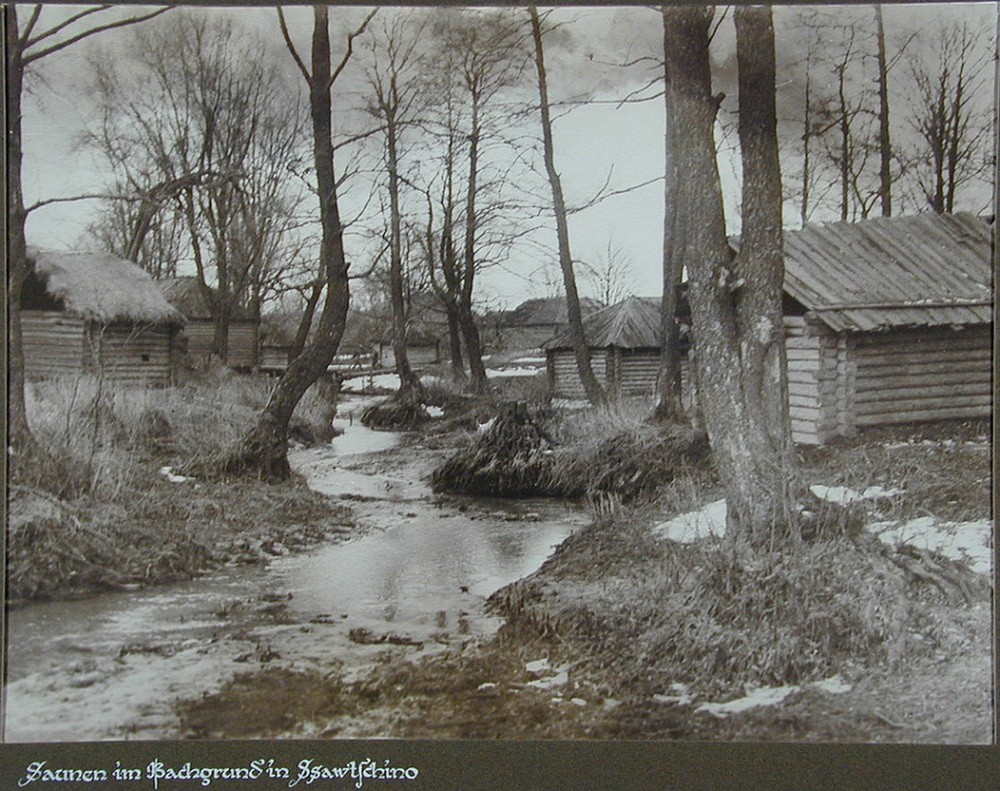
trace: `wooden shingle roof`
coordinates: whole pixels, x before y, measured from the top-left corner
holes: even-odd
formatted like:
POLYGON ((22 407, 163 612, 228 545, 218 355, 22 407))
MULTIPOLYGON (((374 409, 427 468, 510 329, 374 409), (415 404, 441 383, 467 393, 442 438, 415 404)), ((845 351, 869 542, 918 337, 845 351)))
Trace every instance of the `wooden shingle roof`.
POLYGON ((991 225, 972 214, 927 214, 812 225, 798 231, 785 232, 785 291, 835 331, 869 331, 893 327, 980 324, 992 321, 992 274, 991 225))
MULTIPOLYGON (((564 297, 536 298, 527 300, 505 314, 503 324, 509 327, 546 326, 564 325, 568 323, 568 316, 565 296, 564 297)), ((580 297, 581 311, 584 318, 602 307, 598 300, 588 297, 580 297)))
MULTIPOLYGON (((586 317, 583 322, 584 335, 590 348, 616 347, 626 349, 659 348, 661 320, 660 313, 661 298, 630 297, 620 302, 598 310, 586 317)), ((553 350, 571 347, 569 334, 567 330, 543 345, 545 349, 553 350)))

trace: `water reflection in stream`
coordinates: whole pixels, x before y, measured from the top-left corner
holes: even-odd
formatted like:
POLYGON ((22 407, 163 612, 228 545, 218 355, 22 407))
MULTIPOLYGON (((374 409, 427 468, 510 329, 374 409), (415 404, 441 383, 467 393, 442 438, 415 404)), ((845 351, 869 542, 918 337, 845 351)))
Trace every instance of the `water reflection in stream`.
POLYGON ((348 638, 353 628, 421 644, 394 648, 403 655, 417 655, 493 631, 498 623, 483 612, 483 601, 491 592, 535 570, 556 545, 584 521, 584 517, 561 503, 496 501, 435 497, 421 479, 429 462, 381 472, 375 461, 401 444, 401 435, 365 429, 357 418, 366 401, 350 401, 337 422, 346 431, 329 446, 291 453, 292 464, 316 490, 336 496, 347 495, 364 535, 347 543, 326 545, 308 553, 280 558, 266 568, 235 568, 205 578, 133 593, 108 593, 81 601, 28 604, 9 613, 6 740, 45 741, 178 737, 172 702, 216 688, 235 673, 270 664, 327 668, 335 661, 348 677, 364 671, 385 645, 359 645, 348 638))

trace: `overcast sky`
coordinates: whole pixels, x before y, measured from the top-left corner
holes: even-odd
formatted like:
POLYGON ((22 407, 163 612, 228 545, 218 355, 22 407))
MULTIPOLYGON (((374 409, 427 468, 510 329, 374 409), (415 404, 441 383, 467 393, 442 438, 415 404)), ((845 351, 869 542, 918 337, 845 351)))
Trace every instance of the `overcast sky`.
MULTIPOLYGON (((618 101, 656 75, 656 64, 646 63, 623 69, 619 64, 645 57, 662 58, 662 30, 658 13, 642 7, 560 9, 553 19, 567 24, 548 44, 550 94, 554 100, 585 95, 601 100, 564 116, 556 126, 556 159, 570 203, 582 202, 595 193, 610 176, 609 188, 619 190, 663 175, 663 107, 661 99, 618 106, 618 101)), ((96 116, 85 91, 89 46, 76 46, 42 62, 42 70, 32 77, 24 105, 24 183, 26 204, 45 198, 101 191, 109 176, 96 157, 79 143, 96 116)), ((570 231, 574 258, 594 262, 601 257, 609 242, 621 249, 632 265, 630 290, 638 294, 657 295, 660 285, 663 200, 661 183, 656 182, 633 192, 617 196, 573 216, 570 231)), ((483 296, 492 303, 514 304, 545 292, 555 273, 554 229, 534 233, 530 244, 519 245, 504 264, 482 277, 483 296)), ((885 14, 890 50, 920 30, 923 37, 910 45, 906 56, 933 59, 931 33, 949 20, 965 20, 992 40, 997 18, 997 3, 966 5, 886 5, 885 14)), ((785 145, 794 148, 799 129, 791 123, 800 114, 804 39, 793 10, 780 8, 774 13, 778 40, 780 112, 784 119, 785 145)), ((27 225, 29 244, 55 248, 76 248, 98 209, 96 201, 48 206, 32 214, 27 225)), ((230 14, 267 35, 270 49, 259 56, 276 59, 294 82, 300 79, 284 47, 273 8, 239 8, 214 8, 207 13, 230 14)), ((726 19, 716 38, 713 51, 716 89, 728 93, 720 115, 724 125, 734 123, 735 96, 732 20, 726 19)), ((730 230, 739 231, 737 164, 734 154, 735 133, 719 126, 720 164, 730 230)), ((312 14, 300 7, 288 13, 294 36, 302 51, 307 52, 312 14)), ((991 211, 989 185, 985 182, 970 192, 962 208, 978 212, 991 211)), ((892 73, 893 94, 901 103, 912 86, 902 58, 892 73)), ((334 36, 364 14, 363 8, 333 9, 334 36)), ((834 15, 852 14, 875 27, 870 6, 827 10, 834 15)), ((903 143, 914 137, 906 118, 894 117, 894 135, 903 143)), ((346 105, 359 84, 360 71, 337 86, 346 105)), ((799 224, 794 201, 789 198, 785 217, 790 228, 799 224)), ((836 219, 834 204, 818 209, 812 220, 836 219)), ((101 45, 111 48, 123 31, 101 36, 101 45)), ((46 9, 47 20, 56 20, 65 9, 46 9)), ((990 106, 995 92, 991 90, 977 100, 990 106)), ((354 247, 348 253, 362 259, 365 251, 354 247)), ((348 194, 343 199, 349 212, 354 198, 348 194)))

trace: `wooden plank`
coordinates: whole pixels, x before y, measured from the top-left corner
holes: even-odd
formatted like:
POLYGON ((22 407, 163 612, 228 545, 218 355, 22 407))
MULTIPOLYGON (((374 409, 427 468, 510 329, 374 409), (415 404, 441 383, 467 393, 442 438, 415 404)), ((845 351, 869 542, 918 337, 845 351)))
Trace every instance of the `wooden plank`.
POLYGON ((889 424, 952 419, 958 419, 988 417, 992 416, 992 400, 988 403, 976 403, 960 407, 946 407, 931 409, 892 413, 887 415, 859 415, 856 422, 858 426, 888 425, 889 424))
POLYGON ((926 413, 935 413, 941 411, 949 411, 955 408, 988 406, 992 406, 992 393, 965 394, 962 398, 947 397, 931 398, 921 398, 898 400, 888 403, 858 404, 857 409, 858 417, 892 416, 901 413, 917 412, 926 413))
POLYGON ((859 400, 865 400, 870 392, 882 392, 908 388, 916 388, 920 389, 931 387, 993 382, 991 370, 978 367, 970 370, 940 373, 929 373, 922 371, 910 371, 881 376, 858 376, 856 390, 859 400))

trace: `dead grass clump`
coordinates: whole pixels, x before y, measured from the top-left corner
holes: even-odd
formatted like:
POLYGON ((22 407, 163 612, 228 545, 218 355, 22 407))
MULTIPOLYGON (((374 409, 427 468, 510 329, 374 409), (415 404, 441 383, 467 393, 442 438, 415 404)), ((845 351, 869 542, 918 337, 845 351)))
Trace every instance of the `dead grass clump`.
MULTIPOLYGON (((690 472, 704 473, 710 469, 710 456, 707 438, 704 433, 680 424, 664 425, 642 422, 626 426, 616 433, 608 434, 606 429, 595 425, 592 434, 559 449, 555 455, 553 477, 562 490, 587 495, 592 498, 609 495, 625 500, 632 500, 649 493, 683 473, 690 472)), ((599 414, 593 421, 600 422, 599 414)))
POLYGON ((681 681, 705 680, 731 688, 749 684, 780 684, 799 683, 832 674, 850 663, 877 665, 885 661, 907 618, 906 580, 900 572, 877 555, 864 551, 849 541, 829 541, 784 552, 761 553, 752 557, 736 557, 722 550, 705 554, 704 563, 679 606, 669 608, 656 628, 643 638, 650 649, 673 667, 681 681))
POLYGON ((519 497, 542 496, 562 493, 552 482, 552 443, 538 418, 531 414, 525 402, 515 402, 505 406, 489 428, 470 445, 460 450, 432 474, 433 490, 505 497, 519 497))
POLYGON ((398 393, 389 399, 374 404, 363 411, 361 419, 362 424, 370 428, 399 430, 412 428, 422 425, 431 419, 419 395, 409 391, 398 393))

